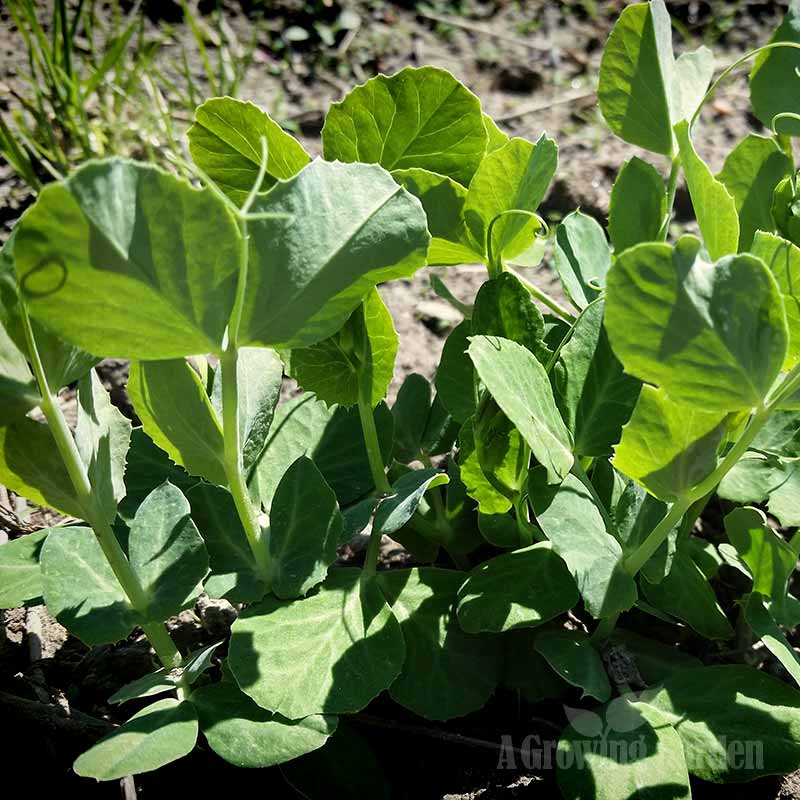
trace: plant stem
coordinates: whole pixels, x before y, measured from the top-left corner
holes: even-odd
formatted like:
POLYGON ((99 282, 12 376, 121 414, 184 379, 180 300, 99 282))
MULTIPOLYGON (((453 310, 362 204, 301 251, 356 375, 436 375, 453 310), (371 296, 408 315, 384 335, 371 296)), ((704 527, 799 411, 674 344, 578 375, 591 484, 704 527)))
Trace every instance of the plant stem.
MULTIPOLYGON (((66 469, 85 519, 92 527, 102 551, 130 604, 141 616, 146 618, 149 599, 105 516, 94 498, 90 481, 73 436, 58 403, 57 395, 51 390, 38 349, 25 304, 20 300, 19 307, 30 360, 42 397, 40 406, 66 469)), ((163 625, 155 622, 148 622, 141 625, 163 666, 170 669, 180 665, 182 658, 163 625)))
POLYGON ((530 294, 546 306, 557 315, 561 317, 571 324, 574 324, 577 318, 570 311, 537 287, 521 274, 507 266, 505 271, 513 275, 526 287, 530 294))
POLYGON ((359 392, 358 407, 361 425, 369 463, 375 488, 380 494, 390 494, 392 489, 385 472, 385 467, 375 424, 371 401, 359 375, 359 392))
POLYGON ((594 644, 601 644, 607 640, 615 628, 619 617, 618 612, 608 617, 602 618, 593 632, 590 637, 590 641, 594 644))
POLYGON ((671 220, 680 172, 681 164, 680 155, 675 155, 672 160, 667 189, 667 197, 666 214, 657 238, 661 241, 666 241, 669 230, 669 225, 671 220))

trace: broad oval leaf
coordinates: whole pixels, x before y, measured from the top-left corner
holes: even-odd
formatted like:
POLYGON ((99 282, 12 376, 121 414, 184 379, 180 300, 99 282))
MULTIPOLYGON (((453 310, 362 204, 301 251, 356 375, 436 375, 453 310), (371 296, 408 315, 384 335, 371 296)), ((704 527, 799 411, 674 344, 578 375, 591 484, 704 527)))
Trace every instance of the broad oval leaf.
POLYGON ((623 164, 612 187, 610 199, 608 227, 611 241, 617 254, 641 242, 653 241, 657 239, 666 215, 667 198, 663 178, 653 166, 635 156, 623 164))
POLYGON ((399 530, 409 521, 416 511, 426 491, 448 483, 449 479, 448 475, 435 469, 410 470, 392 484, 392 492, 388 497, 380 502, 373 521, 373 528, 382 534, 390 536, 399 530))
POLYGON ((408 67, 391 76, 379 75, 352 90, 341 102, 332 104, 327 114, 322 133, 324 157, 328 160, 382 164, 388 170, 420 168, 447 176, 466 186, 483 158, 489 141, 478 98, 447 71, 436 67, 426 66, 419 68, 408 67))
POLYGON ((78 775, 104 781, 116 780, 132 775, 153 771, 189 754, 197 741, 198 727, 197 715, 191 702, 165 698, 154 703, 136 714, 127 722, 104 738, 75 761, 73 768, 78 775))
POLYGON ((242 244, 234 219, 222 202, 207 189, 199 190, 158 168, 120 159, 88 163, 63 182, 49 185, 42 191, 34 207, 21 219, 15 245, 15 262, 22 297, 33 315, 68 341, 88 351, 109 356, 148 359, 165 359, 206 352, 220 352, 223 336, 233 305, 242 244))
POLYGON ((298 719, 317 713, 349 713, 359 711, 392 683, 400 672, 405 656, 405 647, 400 627, 374 580, 362 581, 360 569, 342 568, 332 573, 318 591, 302 600, 282 601, 271 596, 244 611, 233 625, 229 656, 229 664, 239 686, 261 707, 290 719, 298 719))
POLYGON ((534 646, 558 675, 571 684, 579 687, 582 691, 582 697, 591 696, 603 703, 611 697, 611 687, 600 655, 591 643, 587 634, 577 630, 545 630, 538 633, 534 641, 534 646))
POLYGON ((466 352, 469 345, 469 336, 471 332, 471 322, 465 319, 451 331, 445 342, 435 379, 436 388, 442 403, 452 417, 459 422, 465 422, 475 410, 474 370, 470 359, 466 352))
POLYGON ((469 633, 500 632, 520 628, 533 628, 570 609, 577 604, 579 597, 577 588, 563 560, 553 550, 550 542, 542 542, 520 550, 494 557, 474 568, 458 591, 458 620, 462 628, 469 633))
POLYGON ((267 160, 265 177, 258 190, 263 191, 274 185, 276 181, 289 179, 303 168, 311 159, 300 144, 256 105, 229 97, 216 97, 206 101, 195 110, 194 121, 187 134, 192 159, 225 193, 235 204, 241 206, 256 183, 262 161, 262 137, 267 140, 267 160))
POLYGON ((0 546, 0 609, 15 608, 41 597, 43 593, 42 578, 39 560, 41 549, 51 529, 47 528, 17 538, 0 546))
POLYGON ((85 527, 66 527, 47 538, 40 554, 44 598, 51 614, 74 635, 89 645, 114 643, 126 637, 140 620, 118 582, 92 530, 85 527))
POLYGON ((266 711, 258 706, 232 682, 222 682, 201 688, 191 694, 190 699, 196 710, 201 729, 211 749, 228 762, 238 767, 263 768, 280 764, 322 747, 337 727, 337 717, 316 715, 295 721, 291 721, 266 711))
POLYGON ((425 264, 430 237, 420 201, 397 184, 385 170, 374 164, 346 164, 315 161, 290 180, 280 183, 254 203, 252 212, 288 215, 282 219, 265 219, 249 223, 250 263, 238 343, 287 348, 311 345, 333 335, 374 287, 382 281, 410 277, 425 264))
POLYGON ((591 217, 578 210, 566 216, 556 231, 555 265, 565 293, 576 308, 583 309, 599 295, 604 285, 611 262, 609 249, 605 234, 598 222, 591 217))
POLYGON ((643 380, 663 387, 675 401, 695 405, 701 397, 706 410, 723 412, 748 409, 760 405, 781 370, 787 347, 787 330, 783 305, 775 280, 761 261, 747 254, 727 257, 711 265, 699 257, 700 242, 686 235, 674 247, 658 243, 639 244, 621 254, 610 271, 607 282, 605 324, 612 347, 628 372, 643 380))
POLYGON ((800 692, 783 682, 761 671, 742 665, 716 665, 678 672, 667 677, 661 689, 648 702, 660 711, 675 728, 681 739, 689 772, 702 779, 716 783, 749 781, 764 775, 783 775, 793 770, 800 759, 800 692))
POLYGON ((584 712, 597 720, 597 730, 587 737, 586 721, 580 716, 573 719, 560 738, 558 746, 558 785, 565 800, 580 800, 591 797, 595 800, 631 800, 644 797, 667 800, 689 800, 692 796, 681 740, 665 716, 655 708, 621 697, 615 699, 597 712, 584 712), (619 724, 620 711, 626 724, 619 724), (629 704, 629 709, 620 709, 620 704, 629 704))
POLYGON ((466 714, 482 707, 492 694, 502 675, 502 645, 499 637, 467 634, 459 626, 455 615, 456 593, 464 578, 464 572, 422 567, 410 570, 392 570, 380 574, 381 585, 395 614, 399 620, 406 645, 406 659, 401 673, 388 690, 395 701, 428 719, 448 719, 466 714))
POLYGON ((526 348, 512 341, 498 337, 476 336, 470 340, 468 353, 483 383, 507 417, 516 426, 538 460, 545 466, 549 482, 556 482, 567 474, 573 463, 572 444, 569 433, 556 407, 549 379, 543 366, 526 348))

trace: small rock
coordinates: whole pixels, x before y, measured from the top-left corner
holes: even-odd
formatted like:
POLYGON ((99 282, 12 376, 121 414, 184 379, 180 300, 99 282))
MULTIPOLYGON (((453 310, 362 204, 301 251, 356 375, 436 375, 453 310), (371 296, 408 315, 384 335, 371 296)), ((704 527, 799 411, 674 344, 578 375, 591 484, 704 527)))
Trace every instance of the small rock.
POLYGON ((208 634, 214 638, 225 637, 229 635, 231 626, 238 616, 238 612, 230 602, 224 599, 211 599, 206 594, 202 594, 197 601, 195 609, 201 624, 208 634))

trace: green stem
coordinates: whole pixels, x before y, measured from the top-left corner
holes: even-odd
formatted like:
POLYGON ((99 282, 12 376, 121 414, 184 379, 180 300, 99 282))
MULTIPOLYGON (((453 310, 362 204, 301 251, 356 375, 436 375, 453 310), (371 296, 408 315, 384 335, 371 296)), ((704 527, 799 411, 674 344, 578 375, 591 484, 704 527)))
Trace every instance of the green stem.
POLYGON ((359 375, 359 392, 358 407, 361 425, 373 480, 376 490, 382 494, 389 494, 393 491, 386 475, 371 403, 366 389, 362 386, 362 382, 359 375))
POLYGON ((674 205, 681 165, 680 155, 676 155, 672 160, 667 189, 667 197, 666 214, 659 233, 658 239, 665 242, 668 234, 674 205))
POLYGON ((571 469, 571 473, 578 478, 590 494, 602 517, 605 523, 606 528, 609 533, 614 532, 615 526, 609 513, 584 469, 579 459, 576 458, 571 469))
POLYGON ((596 645, 605 642, 613 632, 616 626, 619 617, 618 613, 601 619, 590 637, 591 642, 596 645))
MULTIPOLYGON (((20 301, 19 308, 30 360, 42 397, 40 406, 66 469, 85 519, 91 526, 107 561, 132 607, 145 618, 148 611, 149 599, 104 514, 95 500, 90 481, 73 436, 59 405, 57 395, 50 388, 25 305, 20 301)), ((179 666, 182 658, 162 623, 147 622, 141 626, 162 664, 169 669, 179 666)))
POLYGON ((526 287, 530 294, 546 306, 557 315, 561 317, 571 324, 575 323, 577 319, 570 311, 537 287, 521 274, 507 266, 505 271, 513 275, 526 287))
POLYGON ((625 571, 634 576, 658 549, 670 532, 694 503, 712 492, 722 479, 733 467, 744 454, 758 433, 768 420, 774 404, 769 403, 754 413, 742 436, 728 452, 713 472, 673 504, 665 516, 632 555, 627 558, 624 563, 625 571))

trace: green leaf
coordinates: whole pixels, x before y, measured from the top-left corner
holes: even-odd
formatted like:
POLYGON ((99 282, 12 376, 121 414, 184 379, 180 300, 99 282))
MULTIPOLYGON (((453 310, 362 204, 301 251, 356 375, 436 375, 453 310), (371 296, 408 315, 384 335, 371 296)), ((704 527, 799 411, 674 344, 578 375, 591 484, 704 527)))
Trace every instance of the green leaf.
POLYGON ((292 720, 318 713, 349 713, 359 711, 391 684, 400 672, 405 656, 405 647, 399 623, 390 610, 375 580, 361 581, 359 569, 341 568, 330 574, 318 591, 302 600, 282 601, 271 596, 244 611, 233 625, 229 656, 230 667, 240 687, 262 707, 292 720))
POLYGON ((111 523, 116 519, 118 502, 127 494, 124 479, 127 453, 130 445, 131 431, 130 423, 111 402, 109 396, 96 373, 92 370, 80 380, 78 387, 78 403, 75 439, 78 451, 86 469, 93 494, 107 521, 111 523))
POLYGON ((111 356, 145 359, 168 359, 196 353, 219 352, 234 300, 242 244, 234 219, 217 197, 157 168, 120 159, 87 163, 64 182, 47 185, 20 224, 15 245, 15 261, 22 296, 34 316, 69 342, 89 351, 111 356))
POLYGON ((46 539, 40 553, 43 593, 49 612, 75 636, 90 646, 116 642, 126 637, 140 620, 130 605, 107 560, 92 530, 85 527, 66 527, 46 539))
POLYGON ((503 684, 515 691, 530 703, 537 703, 542 700, 563 697, 573 692, 572 687, 552 670, 545 659, 535 650, 534 643, 539 631, 521 629, 506 633, 502 638, 505 643, 505 669, 503 684))
POLYGON ((787 342, 785 315, 776 282, 761 261, 747 254, 725 258, 712 265, 699 258, 700 242, 689 236, 681 238, 675 247, 659 243, 641 244, 620 254, 607 278, 605 323, 612 348, 628 372, 643 380, 663 387, 674 401, 695 405, 701 396, 705 412, 746 410, 760 405, 782 368, 787 342))
POLYGON ((604 303, 599 298, 586 307, 573 328, 572 335, 562 349, 553 371, 556 402, 574 441, 574 452, 582 456, 601 457, 610 454, 613 446, 620 441, 623 426, 628 422, 636 404, 641 386, 640 382, 623 371, 623 367, 612 351, 603 325, 604 303))
POLYGON ((715 179, 708 167, 698 156, 691 141, 688 121, 684 121, 675 126, 675 130, 679 146, 681 160, 691 200, 703 240, 713 261, 737 252, 740 239, 740 226, 735 199, 721 179, 715 179))
POLYGON ((184 358, 158 361, 135 361, 131 363, 128 390, 132 402, 147 435, 178 464, 186 468, 189 473, 223 486, 228 483, 224 463, 224 448, 222 428, 200 376, 184 358))
POLYGON ((673 150, 671 111, 671 98, 674 64, 670 18, 662 0, 629 5, 622 12, 609 35, 600 64, 598 99, 600 110, 612 131, 627 142, 656 153, 671 155, 673 150))
POLYGON ((185 490, 191 509, 191 516, 203 539, 209 556, 211 573, 204 581, 205 591, 212 597, 228 599, 232 603, 259 601, 268 590, 264 577, 255 561, 233 499, 229 490, 199 482, 194 486, 185 490))
POLYGON ((483 538, 491 544, 504 549, 514 549, 519 547, 523 544, 517 520, 509 514, 503 513, 480 513, 478 515, 478 528, 483 538))
POLYGON ((787 320, 789 341, 783 368, 789 370, 800 361, 800 289, 797 284, 800 279, 800 248, 781 237, 760 230, 755 233, 751 249, 752 254, 764 262, 775 279, 782 298, 787 320))
POLYGON ((313 392, 321 400, 330 405, 335 404, 349 406, 358 403, 360 380, 366 385, 372 407, 376 406, 383 398, 393 377, 398 341, 392 318, 377 290, 373 289, 362 304, 353 313, 342 329, 333 336, 309 347, 293 349, 286 370, 304 390, 313 392))
POLYGON ((421 203, 396 183, 387 172, 375 164, 346 164, 315 161, 287 182, 281 182, 253 204, 252 212, 287 215, 280 219, 270 218, 249 223, 250 263, 238 343, 286 348, 308 346, 335 334, 376 284, 393 279, 410 277, 425 264, 430 237, 421 203))
POLYGON ((208 571, 208 555, 201 537, 190 516, 189 503, 179 489, 165 482, 152 492, 141 504, 131 524, 128 545, 131 566, 138 577, 148 599, 147 615, 150 620, 159 622, 190 606, 203 590, 201 583, 208 571))
POLYGON ((459 627, 455 612, 458 589, 464 579, 464 573, 434 568, 418 568, 410 570, 392 570, 380 574, 381 585, 400 623, 406 646, 406 659, 401 673, 391 686, 389 692, 395 701, 425 718, 441 720, 465 715, 482 707, 492 694, 502 675, 502 645, 499 637, 467 634, 459 627))
POLYGON ((544 320, 530 293, 516 276, 504 271, 497 277, 482 284, 476 296, 472 317, 472 335, 498 336, 514 341, 530 350, 541 362, 546 364, 551 354, 549 349, 543 340, 545 329, 544 320))
POLYGON ((329 567, 336 559, 343 528, 343 521, 335 495, 314 463, 308 457, 301 457, 287 470, 277 487, 270 511, 269 547, 272 558, 272 589, 279 598, 288 599, 303 596, 325 578, 329 567))
MULTIPOLYGON (((749 77, 751 102, 755 115, 768 129, 772 129, 775 116, 782 113, 797 114, 800 110, 800 106, 794 82, 796 69, 800 66, 800 50, 789 47, 780 47, 761 52, 755 59, 749 77)), ((770 38, 769 43, 782 41, 800 43, 800 4, 795 0, 790 0, 786 14, 782 22, 770 38)), ((775 129, 779 134, 791 136, 800 136, 800 121, 790 118, 775 121, 775 129)))
POLYGON ((590 642, 587 634, 577 630, 546 630, 536 635, 534 643, 535 648, 547 661, 551 668, 566 681, 582 689, 582 697, 591 696, 603 703, 611 697, 611 687, 600 655, 590 642))
POLYGON ((514 342, 496 337, 476 336, 471 339, 468 353, 483 383, 507 417, 517 428, 535 456, 546 467, 548 482, 556 482, 567 474, 573 463, 571 439, 555 405, 549 379, 543 366, 528 350, 514 342))
POLYGON ((773 608, 779 617, 783 614, 788 590, 788 583, 797 563, 797 556, 793 549, 769 527, 765 515, 758 508, 735 508, 724 519, 726 533, 753 578, 753 593, 759 593, 772 601, 773 608))
POLYGON ((755 591, 743 598, 742 605, 745 620, 771 653, 777 658, 798 685, 800 685, 800 657, 788 641, 766 604, 763 596, 755 591))
POLYGON ((608 640, 615 647, 621 647, 629 658, 632 658, 640 675, 648 685, 660 684, 668 675, 678 671, 702 666, 702 662, 697 658, 679 650, 676 645, 667 644, 633 632, 617 628, 608 640))
POLYGON ((0 546, 0 609, 15 608, 41 597, 43 592, 41 571, 39 562, 40 552, 47 537, 52 529, 46 528, 17 538, 0 546))
POLYGON ((623 164, 612 187, 610 199, 608 227, 611 241, 617 254, 637 244, 657 239, 667 212, 667 201, 664 183, 661 176, 653 166, 635 156, 623 164))
MULTIPOLYGON (((340 506, 345 507, 374 488, 374 484, 361 428, 358 410, 339 407, 328 408, 312 394, 306 394, 279 405, 263 452, 253 467, 251 488, 268 510, 278 483, 291 464, 302 455, 309 455, 337 496, 340 506)), ((385 404, 380 404, 373 412, 384 464, 391 456, 393 434, 393 417, 385 404)))
POLYGON ((201 729, 210 747, 226 761, 239 767, 264 768, 280 764, 322 747, 336 728, 337 717, 316 715, 292 722, 262 709, 230 682, 223 682, 202 688, 192 693, 190 699, 197 712, 201 729))
POLYGON ((543 470, 538 468, 531 471, 529 482, 529 497, 539 525, 552 544, 555 551, 567 564, 590 614, 597 618, 612 616, 631 607, 636 601, 637 596, 635 582, 622 568, 623 551, 619 544, 606 530, 602 515, 590 492, 577 477, 569 474, 558 487, 545 484, 543 470))
POLYGON ((48 425, 23 417, 4 427, 0 427, 0 482, 3 486, 37 504, 54 509, 66 515, 81 518, 85 512, 76 498, 74 488, 56 446, 48 425))
POLYGON ((782 179, 775 189, 772 200, 771 213, 775 228, 779 234, 795 244, 800 243, 800 209, 796 201, 796 181, 794 177, 782 179))
MULTIPOLYGON (((283 372, 283 366, 277 354, 270 349, 245 347, 238 350, 237 373, 239 404, 238 410, 239 416, 240 440, 244 469, 248 470, 260 455, 269 432, 280 395, 283 372)), ((223 366, 221 362, 215 371, 211 395, 211 402, 221 426, 223 420, 222 403, 222 376, 223 366)))
POLYGON ((391 76, 379 75, 352 90, 341 102, 332 104, 326 116, 322 137, 325 159, 352 162, 378 163, 388 169, 421 168, 447 176, 466 186, 484 157, 489 138, 485 127, 479 100, 447 71, 436 67, 426 66, 419 68, 406 68, 391 76))
POLYGON ((466 188, 451 178, 418 168, 392 171, 392 177, 409 192, 420 200, 427 217, 429 230, 432 237, 427 258, 429 266, 444 266, 478 262, 483 259, 483 249, 472 237, 464 219, 464 206, 468 196, 466 188))
POLYGON ((14 418, 22 416, 34 407, 39 404, 41 398, 24 354, 18 348, 1 323, 0 326, 0 424, 11 422, 14 418))
POLYGON ((266 139, 267 154, 266 174, 258 190, 263 191, 274 185, 276 181, 289 179, 303 168, 311 159, 300 144, 256 105, 229 97, 217 97, 206 101, 195 110, 194 121, 188 132, 189 148, 193 160, 239 207, 243 204, 256 182, 262 162, 262 137, 266 139))
POLYGON ((695 51, 682 53, 675 61, 673 76, 672 93, 672 118, 673 124, 681 120, 691 120, 704 99, 714 72, 714 59, 712 51, 708 47, 702 46, 695 51))
POLYGON ((778 184, 793 173, 794 166, 792 161, 779 147, 774 139, 749 133, 728 156, 717 178, 726 188, 734 200, 739 219, 740 230, 738 250, 758 253, 751 250, 753 238, 757 231, 774 231, 774 223, 771 210, 773 195, 778 184))
POLYGON ((418 459, 422 451, 422 442, 431 407, 431 388, 427 379, 420 374, 412 373, 406 377, 398 392, 396 400, 392 408, 395 432, 395 441, 394 458, 403 463, 408 463, 418 459))
POLYGON ((469 337, 471 333, 471 321, 465 320, 453 329, 446 340, 436 372, 435 383, 438 394, 444 406, 452 417, 459 422, 464 422, 471 416, 475 409, 474 373, 471 361, 466 352, 469 345, 469 337))
POLYGON ((78 775, 104 781, 117 780, 127 776, 156 770, 189 754, 195 746, 198 732, 197 714, 192 703, 171 698, 165 698, 152 704, 136 714, 126 723, 105 737, 75 761, 73 768, 78 775))
POLYGON ((541 542, 520 550, 494 557, 474 568, 458 591, 458 622, 467 633, 498 632, 528 627, 533 628, 570 609, 577 604, 579 597, 577 588, 564 562, 553 550, 550 542, 541 542))
POLYGON ((614 467, 643 485, 652 494, 662 500, 671 502, 682 496, 713 472, 717 465, 717 453, 727 431, 726 418, 719 413, 691 406, 686 403, 673 402, 664 391, 645 384, 642 389, 630 420, 623 429, 620 443, 615 447, 614 467))
POLYGON ((487 154, 491 153, 508 143, 510 137, 501 130, 494 121, 488 114, 484 113, 483 118, 484 123, 489 139, 487 149, 487 154))
MULTIPOLYGON (((467 494, 478 503, 481 515, 502 515, 512 507, 512 501, 507 491, 501 491, 497 484, 488 478, 481 465, 478 448, 475 441, 472 420, 468 420, 460 430, 458 440, 458 454, 457 458, 461 477, 467 494)), ((516 534, 511 546, 515 546, 519 540, 516 534)), ((512 460, 516 465, 516 457, 512 460)), ((513 524, 516 532, 516 523, 513 524)))
POLYGON ((597 221, 579 211, 575 211, 565 217, 556 231, 555 266, 565 293, 576 308, 582 309, 599 296, 611 264, 609 248, 603 230, 597 221))
POLYGON ((392 494, 381 502, 375 514, 372 528, 384 535, 390 536, 401 528, 409 521, 416 511, 426 491, 448 483, 449 479, 448 475, 431 468, 407 472, 392 484, 392 494))
POLYGON ((539 206, 556 170, 558 149, 554 141, 543 134, 536 144, 517 138, 511 139, 506 145, 484 157, 471 181, 463 212, 464 218, 473 240, 479 245, 486 261, 499 263, 503 260, 513 260, 527 250, 540 226, 539 220, 531 215, 539 206), (523 214, 509 213, 517 211, 528 212, 523 214))
POLYGON ((753 668, 737 665, 717 665, 678 672, 666 679, 662 689, 647 702, 660 710, 677 731, 681 739, 689 772, 702 779, 716 783, 749 781, 763 775, 783 775, 795 769, 800 757, 800 692, 781 681, 753 668))
MULTIPOLYGON (((517 498, 526 480, 527 457, 525 448, 519 432, 490 395, 486 394, 471 421, 471 432, 473 436, 479 465, 484 481, 488 481, 491 487, 513 502, 517 498)), ((500 513, 508 508, 495 504, 494 511, 484 503, 484 510, 488 513, 500 513)), ((462 444, 462 455, 465 448, 462 444)))
POLYGON ((558 785, 565 800, 577 800, 590 797, 596 800, 631 800, 635 798, 652 798, 656 800, 689 800, 692 795, 680 737, 660 711, 641 703, 632 703, 624 696, 613 700, 597 713, 588 711, 576 716, 561 736, 558 745, 558 785), (595 722, 597 727, 586 728, 595 722))
POLYGON ((702 636, 711 639, 729 639, 733 634, 733 630, 717 600, 713 590, 705 576, 685 549, 679 548, 673 560, 670 573, 657 584, 652 584, 643 576, 639 584, 646 600, 658 609, 686 622, 702 636))

